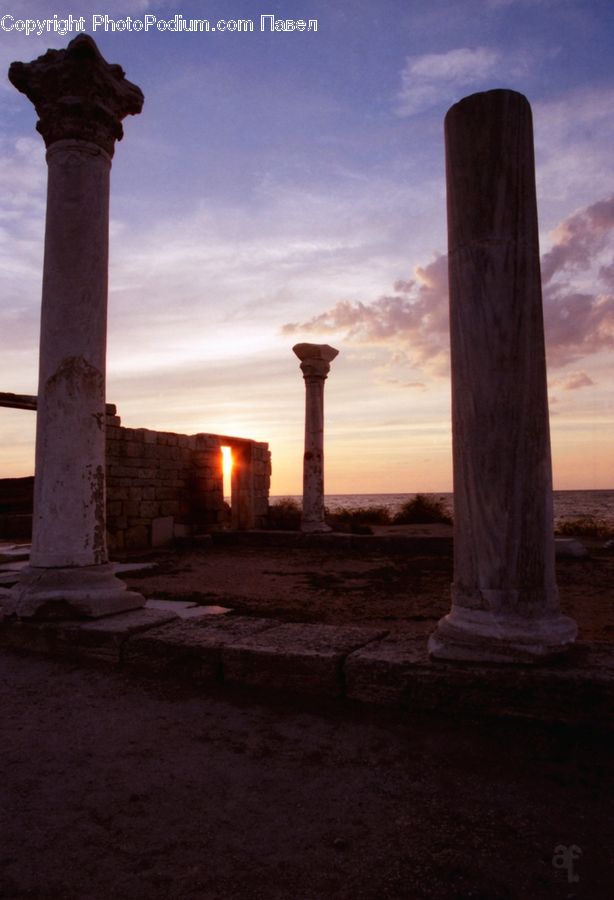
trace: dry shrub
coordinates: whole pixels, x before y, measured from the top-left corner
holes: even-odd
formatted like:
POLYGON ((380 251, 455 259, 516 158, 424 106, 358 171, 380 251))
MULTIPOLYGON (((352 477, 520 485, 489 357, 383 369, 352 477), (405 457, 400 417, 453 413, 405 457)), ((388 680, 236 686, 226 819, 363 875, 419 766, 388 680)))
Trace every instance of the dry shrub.
POLYGON ((370 506, 351 509, 341 507, 331 512, 326 509, 326 522, 337 531, 368 532, 370 525, 390 525, 391 517, 386 507, 370 506))
POLYGON ((449 511, 441 500, 436 499, 423 494, 418 494, 413 498, 405 503, 393 519, 393 524, 433 524, 437 523, 446 524, 452 524, 452 518, 449 511))
POLYGON ((577 517, 563 520, 557 523, 556 532, 557 536, 591 538, 599 540, 608 540, 614 538, 614 526, 603 520, 590 515, 585 515, 577 517))
POLYGON ((292 498, 286 497, 279 500, 269 506, 267 517, 267 528, 274 530, 285 530, 294 531, 300 529, 301 517, 301 508, 298 502, 292 498))

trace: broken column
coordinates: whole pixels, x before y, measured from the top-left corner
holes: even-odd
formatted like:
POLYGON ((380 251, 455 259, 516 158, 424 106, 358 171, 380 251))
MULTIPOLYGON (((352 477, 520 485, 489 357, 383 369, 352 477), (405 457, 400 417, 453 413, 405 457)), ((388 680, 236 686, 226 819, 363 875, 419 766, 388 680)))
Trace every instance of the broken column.
POLYGON ((110 171, 115 142, 123 137, 121 119, 141 111, 144 98, 139 88, 127 81, 120 66, 107 64, 90 37, 82 34, 73 39, 65 50, 51 50, 30 63, 12 63, 8 79, 34 103, 39 119, 37 127, 47 146, 48 184, 42 298, 33 533, 30 563, 13 592, 15 610, 20 616, 54 616, 70 614, 100 616, 144 605, 142 596, 127 591, 108 562, 105 515, 105 392, 109 195, 110 171))
POLYGON ((495 90, 466 97, 450 109, 445 120, 448 214, 454 482, 454 576, 451 612, 442 619, 429 642, 429 653, 438 658, 503 662, 531 662, 561 653, 575 640, 576 624, 561 614, 555 577, 551 465, 531 113, 527 98, 510 90, 495 90))
POLYGON ((303 502, 301 528, 303 532, 323 532, 331 530, 325 521, 324 496, 324 384, 330 369, 330 364, 339 351, 329 346, 307 343, 299 343, 293 347, 293 351, 301 361, 300 367, 303 373, 306 391, 305 424, 305 443, 303 473, 303 502))

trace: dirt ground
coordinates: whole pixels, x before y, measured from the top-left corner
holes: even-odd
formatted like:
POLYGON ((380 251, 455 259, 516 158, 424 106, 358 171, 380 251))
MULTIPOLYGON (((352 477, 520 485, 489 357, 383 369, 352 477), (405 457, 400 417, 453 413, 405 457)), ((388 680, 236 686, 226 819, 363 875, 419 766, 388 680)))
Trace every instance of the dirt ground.
POLYGON ((252 694, 208 691, 200 695, 189 686, 138 680, 120 674, 32 657, 4 655, 0 657, 0 702, 3 710, 0 896, 5 900, 248 900, 386 900, 392 898, 443 900, 560 900, 608 900, 612 895, 612 741, 594 733, 524 723, 479 723, 457 720, 452 709, 436 717, 396 716, 344 706, 304 706, 295 701, 262 702, 252 694))
MULTIPOLYGON (((613 880, 612 737, 592 731, 517 722, 474 722, 447 708, 429 716, 268 697, 242 690, 196 688, 31 657, 0 656, 0 702, 3 711, 0 894, 2 900, 343 900, 575 900, 610 900, 613 880)), ((206 544, 157 555, 158 570, 126 579, 143 593, 227 605, 239 612, 291 621, 368 622, 427 635, 448 608, 452 565, 449 548, 409 554, 373 548, 361 551, 206 544)), ((577 619, 582 640, 614 640, 614 555, 595 548, 591 559, 558 561, 562 608, 577 619)))
MULTIPOLYGON (((452 556, 449 542, 437 550, 404 552, 381 549, 376 543, 356 549, 320 549, 292 546, 217 545, 212 543, 178 553, 158 554, 158 570, 125 578, 132 587, 148 596, 194 600, 201 604, 219 604, 244 614, 277 618, 284 621, 321 622, 333 624, 360 623, 393 628, 427 636, 441 616, 449 611, 452 574, 452 556)), ((557 578, 563 611, 575 619, 579 627, 578 640, 614 642, 614 552, 594 544, 587 559, 564 558, 557 560, 557 578)), ((404 528, 405 533, 433 535, 448 533, 446 526, 404 528)), ((384 534, 400 529, 381 528, 384 534)))

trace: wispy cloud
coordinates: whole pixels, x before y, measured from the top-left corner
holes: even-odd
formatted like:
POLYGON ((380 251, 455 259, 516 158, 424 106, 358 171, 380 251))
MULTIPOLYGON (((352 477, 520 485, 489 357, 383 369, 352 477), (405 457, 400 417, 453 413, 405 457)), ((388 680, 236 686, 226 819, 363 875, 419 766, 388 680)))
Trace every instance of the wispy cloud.
POLYGON ((609 197, 572 214, 555 229, 553 247, 542 257, 542 275, 544 283, 544 317, 551 365, 564 366, 602 351, 614 347, 614 296, 613 289, 614 255, 614 197, 609 197))
POLYGON ((382 296, 370 303, 342 300, 327 311, 302 324, 288 323, 283 328, 283 334, 293 335, 299 333, 344 333, 346 341, 353 343, 387 345, 393 352, 402 346, 412 367, 420 367, 437 374, 447 370, 447 338, 448 326, 447 297, 447 256, 439 256, 426 266, 416 268, 414 281, 396 281, 394 287, 395 293, 382 296))
POLYGON ((462 47, 442 53, 432 53, 408 58, 401 74, 401 88, 398 95, 398 115, 410 116, 428 109, 443 101, 449 103, 457 95, 458 89, 465 89, 478 84, 495 73, 499 65, 500 53, 488 47, 477 47, 473 49, 462 47))
POLYGON ((614 141, 614 119, 610 111, 614 108, 614 88, 606 85, 579 88, 564 92, 555 99, 532 101, 535 142, 537 187, 538 197, 547 198, 547 203, 540 204, 540 218, 550 214, 552 226, 556 218, 575 206, 588 205, 595 194, 596 184, 604 194, 611 192, 614 186, 611 148, 614 141))
POLYGON ((0 140, 0 269, 2 280, 2 301, 0 305, 0 332, 4 338, 0 363, 0 373, 5 385, 4 390, 31 391, 36 384, 38 331, 40 307, 46 174, 42 141, 28 138, 0 140))
POLYGON ((541 261, 542 279, 545 285, 551 281, 555 275, 588 270, 603 250, 609 249, 611 255, 611 247, 608 248, 608 239, 614 226, 614 196, 592 205, 575 213, 562 222, 553 233, 554 243, 550 251, 543 256, 541 261))
POLYGON ((595 385, 595 383, 591 377, 585 372, 581 371, 582 372, 570 372, 564 380, 557 382, 564 390, 571 391, 595 385))
MULTIPOLYGON (((614 346, 614 295, 608 291, 614 277, 614 264, 605 265, 604 258, 612 259, 614 228, 614 198, 607 198, 575 213, 560 224, 555 231, 553 247, 542 258, 544 277, 544 314, 550 366, 560 368, 614 346), (577 278, 590 274, 594 288, 592 292, 577 290, 577 278)), ((433 375, 447 374, 448 368, 448 311, 447 256, 441 255, 426 266, 416 268, 414 281, 396 281, 393 294, 382 296, 369 303, 345 299, 305 322, 285 324, 284 334, 339 334, 349 343, 388 347, 391 358, 401 353, 411 366, 433 375)), ((575 372, 568 375, 562 387, 571 390, 591 384, 590 376, 575 372)))

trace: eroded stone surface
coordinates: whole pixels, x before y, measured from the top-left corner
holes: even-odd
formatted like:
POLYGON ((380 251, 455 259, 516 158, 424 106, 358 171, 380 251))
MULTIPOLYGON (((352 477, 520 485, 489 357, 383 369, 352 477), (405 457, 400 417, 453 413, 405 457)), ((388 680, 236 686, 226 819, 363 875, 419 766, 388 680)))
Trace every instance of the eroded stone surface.
POLYGON ((107 563, 106 565, 51 568, 28 566, 21 573, 11 593, 10 612, 26 618, 55 619, 90 617, 95 618, 112 615, 144 606, 145 600, 140 594, 127 589, 126 585, 115 576, 113 566, 107 563))
POLYGON ((389 705, 398 703, 404 700, 416 668, 429 666, 429 659, 423 637, 393 633, 350 654, 345 663, 346 688, 348 697, 363 702, 389 705))
POLYGON ((121 663, 124 644, 131 636, 166 624, 177 619, 173 613, 155 610, 137 609, 133 611, 110 616, 93 621, 42 621, 10 618, 0 632, 0 639, 3 646, 68 657, 72 659, 93 659, 117 665, 121 663))
POLYGON ((490 665, 462 662, 439 662, 428 657, 423 641, 394 633, 351 654, 344 663, 348 697, 359 702, 389 706, 402 706, 411 711, 437 710, 451 716, 470 715, 505 717, 515 716, 574 724, 599 724, 609 728, 613 726, 614 676, 614 649, 607 645, 577 646, 566 657, 545 662, 541 667, 517 665, 490 665))
POLYGON ((14 62, 9 69, 9 81, 28 97, 35 106, 39 119, 36 126, 48 146, 59 140, 76 139, 96 143, 112 157, 115 141, 123 138, 122 119, 141 112, 144 98, 140 88, 128 81, 121 67, 105 61, 91 36, 80 34, 71 41, 65 50, 50 50, 30 63, 14 62))
POLYGON ((577 635, 574 621, 560 614, 554 567, 552 483, 531 113, 527 99, 514 91, 498 90, 468 96, 450 109, 446 118, 446 155, 447 165, 455 523, 452 610, 439 624, 428 645, 432 654, 440 658, 509 661, 539 660, 569 647, 577 635))
POLYGON ((386 635, 386 630, 359 626, 341 626, 289 623, 242 640, 224 648, 222 657, 225 680, 253 685, 287 689, 301 693, 335 695, 342 694, 344 685, 343 661, 349 653, 386 635))
POLYGON ((244 640, 255 634, 276 627, 279 623, 274 620, 234 616, 212 618, 208 617, 180 621, 132 639, 126 647, 124 658, 126 665, 137 670, 162 674, 174 674, 198 682, 215 682, 221 678, 221 660, 222 648, 234 642, 244 640))
POLYGON ((331 530, 325 521, 324 496, 324 384, 330 369, 330 363, 337 356, 339 351, 326 344, 299 343, 293 347, 293 351, 300 360, 306 388, 305 423, 305 442, 303 472, 303 503, 301 525, 301 531, 310 533, 325 532, 331 530))
POLYGON ((122 135, 121 121, 126 115, 140 112, 143 100, 140 90, 125 80, 121 67, 107 64, 90 36, 78 35, 64 51, 51 50, 31 63, 13 63, 8 77, 33 102, 40 117, 38 126, 47 146, 48 181, 40 345, 33 526, 30 563, 14 590, 14 609, 18 615, 58 617, 63 614, 102 616, 144 604, 144 598, 125 589, 108 564, 105 513, 105 403, 109 196, 109 176, 114 144, 122 135))

